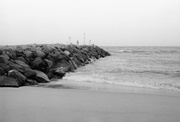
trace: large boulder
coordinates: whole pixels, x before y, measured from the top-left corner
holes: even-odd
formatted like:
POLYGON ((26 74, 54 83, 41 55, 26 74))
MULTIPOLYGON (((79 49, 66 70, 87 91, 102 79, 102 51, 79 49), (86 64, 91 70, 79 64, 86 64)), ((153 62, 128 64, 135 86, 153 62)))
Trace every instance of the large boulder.
POLYGON ((24 67, 19 65, 19 64, 14 63, 16 62, 9 62, 9 67, 10 65, 11 69, 15 69, 20 72, 22 73, 26 70, 25 69, 24 67))
POLYGON ((14 59, 16 58, 16 51, 12 49, 8 48, 10 49, 7 49, 3 52, 7 55, 8 55, 9 58, 14 59))
POLYGON ((26 81, 26 77, 18 71, 14 69, 12 71, 11 69, 8 73, 8 77, 10 77, 17 80, 19 86, 22 86, 26 81))
POLYGON ((50 81, 46 74, 41 71, 37 70, 33 70, 36 72, 36 81, 39 83, 45 83, 50 82, 50 81))
POLYGON ((52 77, 49 75, 53 75, 52 74, 56 76, 59 76, 61 79, 65 74, 67 72, 74 71, 75 67, 74 69, 74 65, 65 59, 60 60, 58 63, 55 63, 57 64, 53 66, 49 72, 52 72, 47 75, 50 77, 52 77))
POLYGON ((6 56, 4 55, 0 55, 0 63, 7 63, 9 58, 8 59, 6 54, 6 56))
POLYGON ((53 62, 51 60, 45 59, 44 59, 44 61, 47 67, 46 66, 46 71, 47 73, 50 69, 51 68, 53 67, 53 62))
POLYGON ((65 74, 66 72, 66 68, 64 67, 59 67, 55 69, 54 70, 54 75, 56 75, 62 78, 65 74))
POLYGON ((36 57, 34 60, 34 61, 31 62, 31 65, 33 69, 36 69, 41 71, 45 71, 46 70, 46 66, 42 59, 40 57, 36 57))
POLYGON ((6 73, 10 70, 12 69, 8 64, 4 63, 0 63, 0 68, 1 66, 2 70, 3 68, 6 73))
POLYGON ((42 51, 40 47, 38 47, 35 51, 35 53, 34 51, 35 56, 42 58, 44 58, 46 54, 42 51))
POLYGON ((17 64, 25 68, 29 68, 31 67, 24 62, 20 60, 14 60, 16 64, 17 64))
POLYGON ((73 59, 72 59, 75 63, 77 67, 82 66, 83 66, 83 63, 76 58, 78 57, 73 57, 73 59))
POLYGON ((54 60, 54 62, 57 62, 65 57, 66 57, 65 54, 57 50, 54 50, 49 53, 49 57, 52 57, 54 60))
POLYGON ((19 87, 19 85, 16 79, 9 77, 4 76, 0 76, 0 87, 19 87))
POLYGON ((79 53, 75 53, 74 55, 77 59, 83 63, 85 62, 81 54, 79 53))
POLYGON ((27 64, 28 63, 24 57, 22 56, 18 57, 15 59, 18 60, 25 62, 27 64))
POLYGON ((15 50, 16 54, 17 57, 24 56, 25 56, 23 52, 24 52, 24 48, 23 50, 22 46, 17 46, 16 48, 16 52, 15 50))
POLYGON ((27 58, 31 58, 33 56, 33 52, 28 50, 25 50, 24 53, 27 58))
POLYGON ((33 70, 29 68, 25 69, 25 71, 23 73, 25 77, 34 79, 37 73, 33 70))

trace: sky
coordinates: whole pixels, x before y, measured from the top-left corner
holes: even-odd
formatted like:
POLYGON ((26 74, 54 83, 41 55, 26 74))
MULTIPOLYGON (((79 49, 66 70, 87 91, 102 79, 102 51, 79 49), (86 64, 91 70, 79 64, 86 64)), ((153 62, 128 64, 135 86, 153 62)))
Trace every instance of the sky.
POLYGON ((78 39, 80 44, 84 44, 84 32, 85 34, 85 43, 89 45, 89 40, 96 45, 103 46, 180 46, 180 0, 0 0, 0 45, 32 44, 34 43, 41 44, 63 43, 64 44, 70 43, 69 37, 71 37, 71 43, 76 43, 78 39))

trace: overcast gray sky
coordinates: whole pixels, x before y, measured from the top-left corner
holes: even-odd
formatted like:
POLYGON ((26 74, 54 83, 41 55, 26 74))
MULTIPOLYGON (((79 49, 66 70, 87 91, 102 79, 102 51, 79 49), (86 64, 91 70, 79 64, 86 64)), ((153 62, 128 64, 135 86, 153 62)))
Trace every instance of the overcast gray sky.
POLYGON ((78 39, 81 45, 83 42, 83 33, 86 32, 86 43, 90 40, 97 45, 126 46, 180 46, 180 0, 0 0, 0 45, 13 44, 20 44, 43 43, 67 43, 69 40, 69 35, 74 44, 78 39))

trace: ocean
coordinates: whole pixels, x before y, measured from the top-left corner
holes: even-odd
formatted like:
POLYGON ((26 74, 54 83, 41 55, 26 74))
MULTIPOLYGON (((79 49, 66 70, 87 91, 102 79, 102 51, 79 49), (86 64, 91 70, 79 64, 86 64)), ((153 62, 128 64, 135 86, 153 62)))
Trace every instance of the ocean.
POLYGON ((180 47, 101 47, 112 54, 112 55, 95 61, 92 63, 85 66, 79 67, 76 71, 71 73, 67 73, 65 77, 62 78, 65 80, 70 80, 74 82, 84 82, 102 84, 110 84, 124 86, 138 87, 158 89, 180 91, 180 47))

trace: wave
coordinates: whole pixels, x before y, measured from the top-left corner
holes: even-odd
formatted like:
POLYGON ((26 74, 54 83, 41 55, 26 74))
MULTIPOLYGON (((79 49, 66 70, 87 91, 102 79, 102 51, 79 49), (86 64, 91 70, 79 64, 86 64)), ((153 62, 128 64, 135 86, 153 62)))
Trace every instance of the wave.
POLYGON ((110 52, 117 53, 141 53, 146 51, 142 51, 132 50, 120 50, 118 51, 112 51, 110 52))
POLYGON ((171 83, 164 82, 160 83, 157 83, 153 82, 155 83, 150 82, 152 83, 147 83, 146 81, 146 83, 142 81, 129 81, 117 80, 111 77, 102 78, 100 75, 100 77, 86 76, 77 75, 73 75, 73 76, 64 77, 64 80, 72 81, 77 82, 85 82, 101 84, 118 85, 120 86, 133 87, 145 88, 158 89, 168 90, 175 91, 180 91, 180 85, 178 85, 171 83))
POLYGON ((126 50, 122 49, 124 50, 113 50, 109 52, 116 53, 139 53, 152 54, 179 54, 180 52, 180 50, 138 50, 124 49, 126 50))

